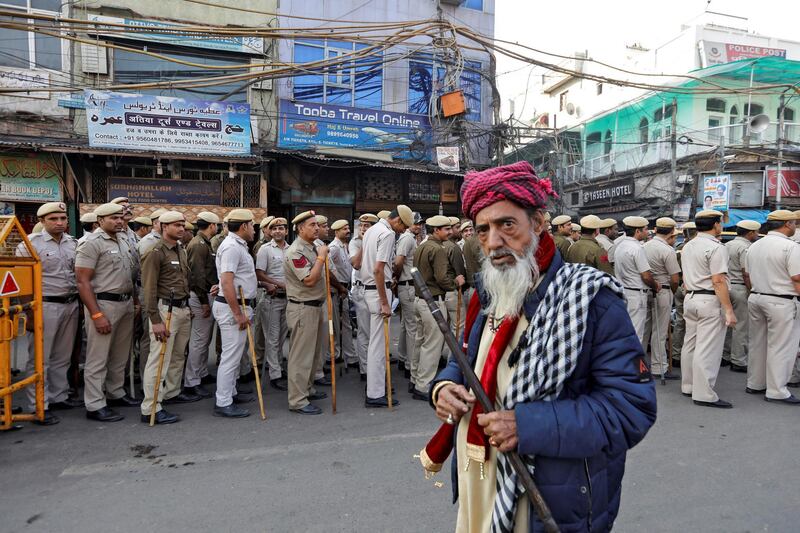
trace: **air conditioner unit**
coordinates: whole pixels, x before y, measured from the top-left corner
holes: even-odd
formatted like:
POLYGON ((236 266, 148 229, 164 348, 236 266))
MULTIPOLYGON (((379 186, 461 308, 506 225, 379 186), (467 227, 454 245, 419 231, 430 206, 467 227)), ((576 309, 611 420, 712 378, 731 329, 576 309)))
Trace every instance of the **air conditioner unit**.
POLYGON ((107 49, 103 46, 81 43, 81 69, 83 73, 108 74, 107 49))
POLYGON ((443 5, 460 6, 463 2, 465 0, 439 0, 439 3, 443 5))

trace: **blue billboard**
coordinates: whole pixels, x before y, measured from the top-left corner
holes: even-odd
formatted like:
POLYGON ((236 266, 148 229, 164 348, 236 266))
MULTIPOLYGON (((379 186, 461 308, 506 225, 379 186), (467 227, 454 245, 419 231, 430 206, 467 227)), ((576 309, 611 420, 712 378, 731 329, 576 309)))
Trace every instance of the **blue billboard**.
POLYGON ((280 100, 279 117, 278 147, 299 150, 321 147, 351 148, 387 152, 397 159, 430 160, 432 137, 431 125, 427 116, 406 113, 286 100, 280 100))

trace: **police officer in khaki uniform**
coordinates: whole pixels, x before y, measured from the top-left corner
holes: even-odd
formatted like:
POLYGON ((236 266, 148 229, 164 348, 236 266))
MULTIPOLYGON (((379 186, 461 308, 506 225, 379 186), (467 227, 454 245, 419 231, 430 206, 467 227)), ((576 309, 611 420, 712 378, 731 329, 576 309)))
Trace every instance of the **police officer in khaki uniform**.
MULTIPOLYGON (((464 263, 463 253, 457 244, 460 221, 457 217, 449 217, 452 229, 451 237, 442 243, 447 251, 449 266, 449 275, 456 280, 456 289, 448 291, 445 295, 445 305, 447 309, 450 328, 454 336, 459 336, 464 331, 465 315, 463 312, 457 314, 458 292, 464 290, 466 282, 466 269, 464 263)), ((463 291, 462 293, 462 306, 463 304, 463 291)), ((443 355, 449 351, 447 349, 443 355)))
POLYGON ((645 334, 649 312, 649 305, 651 290, 658 294, 660 287, 653 278, 647 256, 642 245, 648 234, 648 221, 644 217, 630 216, 623 219, 623 224, 625 235, 615 245, 614 275, 624 287, 627 308, 633 324, 642 345, 646 346, 645 334))
POLYGON ((212 310, 215 320, 219 327, 222 348, 218 360, 214 415, 223 417, 238 418, 249 416, 250 412, 236 404, 253 401, 253 397, 242 393, 237 394, 236 379, 241 360, 245 352, 247 340, 247 327, 252 318, 257 288, 257 282, 254 263, 248 249, 248 242, 253 240, 255 234, 253 213, 246 209, 234 209, 227 216, 228 234, 217 249, 215 258, 217 271, 219 278, 219 293, 215 298, 212 310), (240 287, 245 300, 243 308, 240 297, 240 287))
POLYGON ((602 246, 604 250, 608 253, 612 247, 614 239, 616 239, 618 235, 617 224, 616 220, 612 218, 606 218, 601 221, 600 232, 596 238, 597 242, 602 246))
MULTIPOLYGON (((414 265, 413 260, 414 253, 417 247, 417 237, 421 230, 422 217, 420 213, 414 211, 413 216, 414 224, 410 227, 397 239, 395 259, 395 273, 397 280, 397 294, 401 316, 401 330, 398 343, 399 358, 406 374, 410 377, 412 369, 418 363, 418 354, 414 354, 414 349, 416 337, 416 320, 414 304, 415 296, 415 290, 411 272, 414 265)), ((413 385, 409 384, 409 388, 413 385)))
POLYGON ((335 277, 344 290, 332 292, 333 321, 335 338, 336 359, 341 360, 349 366, 358 364, 349 309, 350 305, 349 292, 351 286, 352 272, 353 268, 350 262, 346 243, 350 236, 349 221, 341 219, 334 222, 330 227, 335 233, 335 237, 331 243, 329 250, 330 254, 329 261, 333 267, 331 275, 335 277))
POLYGON ((726 331, 722 366, 729 366, 731 371, 743 373, 747 372, 748 336, 748 309, 747 302, 749 294, 749 281, 744 270, 747 251, 751 244, 757 239, 760 226, 758 222, 750 220, 742 220, 736 224, 737 236, 725 245, 729 255, 729 268, 730 296, 737 322, 735 327, 726 331))
POLYGON ((602 222, 596 215, 588 215, 580 219, 581 233, 581 237, 579 241, 574 243, 569 249, 565 260, 569 262, 586 264, 613 276, 614 272, 607 258, 607 253, 598 242, 597 239, 602 222))
MULTIPOLYGON (((414 263, 438 305, 443 317, 447 318, 447 310, 444 304, 444 296, 447 291, 454 290, 457 285, 455 278, 449 273, 449 263, 446 250, 443 243, 450 238, 452 225, 447 217, 437 215, 426 220, 426 224, 430 229, 427 240, 417 247, 414 257, 414 263)), ((417 321, 417 334, 415 352, 419 354, 419 361, 415 373, 413 366, 411 379, 414 386, 412 393, 416 399, 427 401, 431 382, 436 374, 444 343, 444 337, 420 292, 417 288, 415 306, 417 321)))
POLYGON ((379 218, 375 214, 366 213, 359 216, 359 236, 350 240, 348 247, 351 264, 353 268, 353 278, 350 296, 355 308, 357 321, 356 353, 359 360, 359 368, 362 382, 367 380, 367 355, 370 333, 369 327, 370 319, 364 296, 364 287, 359 275, 363 256, 363 236, 372 225, 378 222, 379 218))
POLYGON ((125 418, 107 406, 137 406, 139 402, 127 396, 123 387, 126 363, 128 359, 132 339, 134 312, 139 306, 138 298, 134 291, 134 277, 130 260, 130 253, 125 239, 116 237, 124 228, 123 208, 116 204, 103 204, 94 211, 98 218, 99 231, 93 233, 77 248, 75 264, 77 287, 85 309, 87 340, 86 360, 84 370, 84 400, 87 418, 104 422, 114 422, 125 418))
POLYGON ((749 356, 746 392, 753 394, 764 394, 767 401, 800 406, 800 400, 788 391, 787 384, 791 378, 800 340, 800 247, 791 238, 796 230, 797 214, 786 210, 778 210, 770 213, 767 218, 768 235, 751 245, 746 255, 746 270, 749 275, 752 290, 748 299, 749 319, 749 356))
POLYGON ((189 307, 192 313, 191 329, 184 381, 186 391, 204 398, 210 398, 212 394, 203 387, 202 381, 208 374, 208 361, 209 349, 214 327, 214 318, 211 311, 213 299, 218 291, 218 281, 214 254, 211 250, 210 239, 216 234, 219 217, 212 212, 204 211, 197 215, 197 232, 186 248, 187 258, 191 274, 189 280, 189 307))
MULTIPOLYGON (((680 276, 680 282, 677 290, 675 291, 674 298, 676 313, 676 319, 675 326, 673 330, 672 347, 672 363, 674 368, 680 368, 680 355, 682 350, 686 329, 684 315, 684 301, 685 293, 682 280, 682 276, 680 276)), ((683 224, 681 228, 684 237, 684 241, 676 247, 676 254, 679 266, 681 264, 681 256, 683 247, 698 234, 694 222, 690 221, 683 224)))
POLYGON ((150 215, 152 226, 151 232, 143 237, 138 242, 137 247, 140 258, 141 257, 154 246, 161 238, 159 218, 161 215, 167 212, 167 210, 163 208, 158 208, 150 215))
POLYGON ((682 393, 691 397, 696 405, 731 409, 732 404, 721 399, 713 389, 719 371, 726 328, 736 325, 736 317, 729 297, 728 270, 728 256, 726 248, 717 238, 722 232, 722 213, 712 210, 698 212, 695 219, 698 235, 682 249, 682 265, 686 295, 684 315, 686 323, 686 334, 681 356, 682 393))
POLYGON ((572 243, 570 237, 572 229, 572 224, 571 217, 567 215, 560 215, 552 219, 553 235, 556 247, 559 251, 562 257, 566 260, 568 250, 572 243))
POLYGON ((656 235, 643 245, 653 278, 660 288, 653 301, 653 311, 645 339, 649 340, 651 353, 651 374, 662 376, 668 380, 676 380, 681 378, 668 370, 668 362, 666 350, 666 344, 670 322, 674 291, 678 289, 680 269, 675 251, 673 247, 677 233, 675 229, 677 223, 669 217, 663 217, 656 220, 656 235))
MULTIPOLYGON (((317 354, 320 359, 316 373, 314 377, 314 385, 321 386, 331 386, 331 379, 326 376, 324 370, 330 363, 330 345, 327 340, 323 343, 322 350, 317 354)), ((326 244, 327 239, 329 239, 329 224, 326 216, 317 214, 316 217, 318 225, 318 235, 313 244, 318 247, 326 244)), ((329 280, 330 284, 331 298, 334 298, 336 294, 340 295, 347 291, 339 284, 337 279, 335 265, 329 262, 329 280)), ((328 312, 327 305, 323 305, 323 320, 326 325, 328 322, 328 312)))
MULTIPOLYGON (((61 420, 49 411, 59 409, 69 409, 80 406, 82 402, 70 399, 67 375, 78 325, 78 295, 74 270, 77 241, 67 233, 68 225, 66 206, 62 201, 43 204, 36 213, 43 226, 42 232, 30 235, 29 240, 39 257, 41 263, 42 297, 45 416, 44 420, 34 422, 43 425, 53 425, 61 420)), ((35 343, 28 342, 29 356, 26 368, 27 376, 34 372, 35 343)), ((28 410, 35 411, 35 387, 27 387, 24 392, 28 410)), ((16 251, 16 256, 28 256, 28 250, 21 242, 16 251)), ((26 311, 28 324, 33 325, 33 311, 26 311)))
POLYGON ((185 360, 185 352, 191 334, 191 317, 189 303, 189 280, 190 270, 186 252, 180 242, 185 232, 185 220, 183 214, 175 211, 169 211, 160 216, 161 240, 142 257, 142 288, 143 304, 150 326, 150 350, 143 378, 144 399, 141 405, 141 421, 148 424, 153 405, 155 386, 159 387, 158 403, 155 420, 157 424, 170 424, 178 421, 179 417, 163 409, 161 404, 195 402, 202 397, 189 391, 181 392, 181 382, 185 360), (156 384, 162 343, 166 343, 163 362, 162 381, 156 384), (170 305, 172 312, 168 330, 166 320, 170 305))
POLYGON ((83 234, 78 240, 78 244, 80 244, 86 240, 86 238, 98 228, 97 220, 97 216, 94 212, 86 213, 80 217, 80 221, 83 234))
POLYGON ((212 252, 216 253, 219 247, 224 240, 227 236, 229 232, 227 225, 229 215, 223 217, 221 232, 218 226, 218 232, 210 241, 212 252))
POLYGON ((288 376, 288 401, 290 410, 299 414, 310 415, 321 414, 322 410, 310 402, 327 398, 327 394, 315 390, 313 385, 314 377, 323 365, 320 357, 327 334, 324 321, 323 306, 326 300, 326 290, 324 274, 324 265, 328 256, 328 247, 324 245, 318 246, 313 245, 319 234, 319 226, 314 211, 306 211, 296 216, 292 221, 298 237, 289 247, 285 254, 284 267, 288 300, 287 311, 287 321, 290 332, 290 341, 287 372, 288 376))
POLYGON ((151 218, 146 216, 141 216, 133 219, 131 223, 132 229, 136 238, 137 250, 138 253, 138 242, 149 233, 152 229, 153 224, 151 218))
POLYGON ((252 253, 255 259, 261 247, 272 240, 270 225, 272 221, 277 217, 273 216, 269 216, 261 221, 260 226, 262 237, 256 243, 253 247, 252 253))
MULTIPOLYGON (((580 240, 580 237, 582 229, 580 225, 575 223, 574 222, 571 226, 570 240, 571 239, 573 244, 580 240)), ((571 244, 570 247, 572 246, 571 244)))

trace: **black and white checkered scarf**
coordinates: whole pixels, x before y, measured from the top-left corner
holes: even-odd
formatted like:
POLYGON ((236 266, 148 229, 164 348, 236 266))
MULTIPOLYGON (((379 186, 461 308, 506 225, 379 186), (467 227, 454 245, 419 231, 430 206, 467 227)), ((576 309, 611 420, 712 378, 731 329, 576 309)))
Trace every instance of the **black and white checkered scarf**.
MULTIPOLYGON (((512 410, 516 404, 537 401, 553 401, 558 397, 566 380, 574 372, 583 343, 590 303, 601 288, 606 287, 623 298, 623 287, 614 278, 586 265, 565 263, 555 276, 519 344, 509 359, 509 365, 517 364, 502 403, 505 409, 512 410)), ((513 531, 516 505, 524 490, 504 453, 497 453, 497 490, 492 519, 492 532, 509 533, 513 531)), ((520 456, 533 476, 534 456, 524 456, 520 456)))

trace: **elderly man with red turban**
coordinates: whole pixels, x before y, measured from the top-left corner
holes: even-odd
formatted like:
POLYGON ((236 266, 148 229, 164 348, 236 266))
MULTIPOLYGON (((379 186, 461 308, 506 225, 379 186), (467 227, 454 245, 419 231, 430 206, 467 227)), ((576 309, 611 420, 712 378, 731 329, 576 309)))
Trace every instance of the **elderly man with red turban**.
POLYGON ((459 502, 456 531, 485 532, 542 531, 542 527, 504 453, 513 450, 522 455, 562 531, 606 531, 612 528, 619 506, 626 451, 641 441, 656 419, 656 394, 644 355, 623 301, 623 288, 612 277, 589 266, 563 262, 545 225, 544 210, 548 198, 555 195, 548 180, 539 180, 528 162, 468 173, 461 191, 464 211, 473 221, 485 258, 467 316, 465 339, 467 356, 489 397, 495 400, 496 412, 485 414, 466 387, 463 374, 453 359, 433 382, 430 401, 444 424, 420 455, 426 471, 436 472, 454 447, 452 470, 455 497, 459 502))

